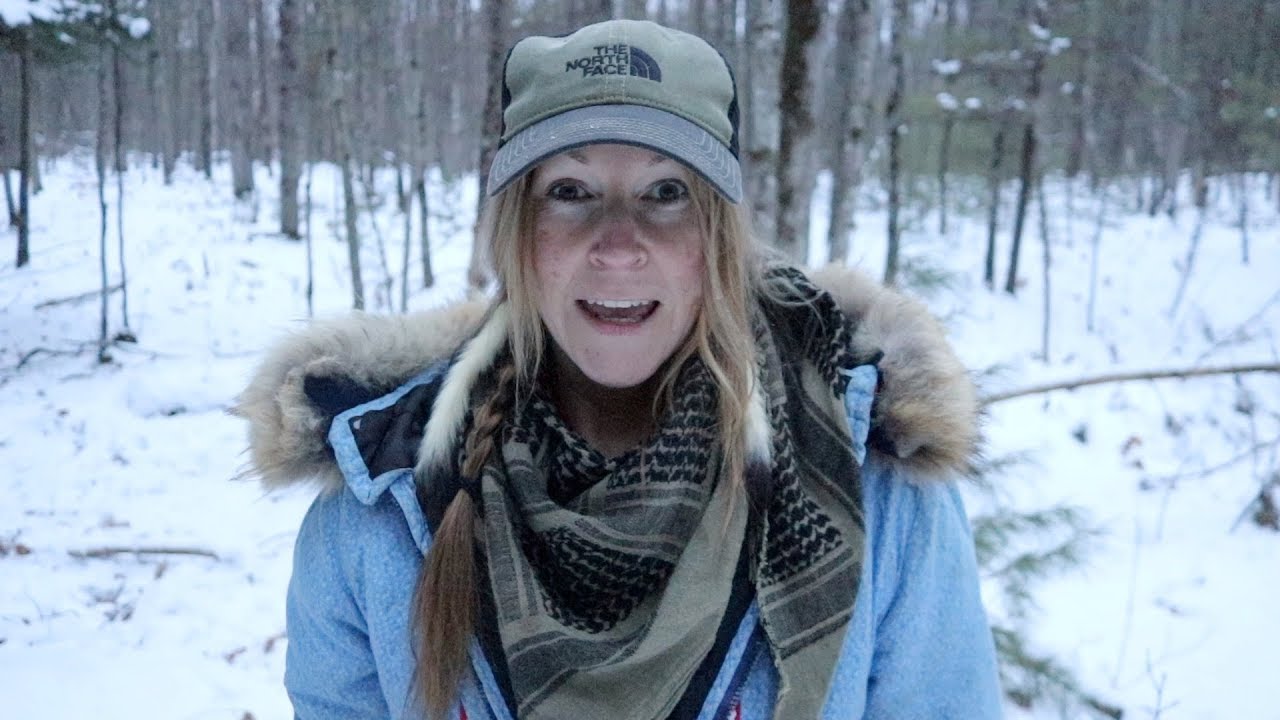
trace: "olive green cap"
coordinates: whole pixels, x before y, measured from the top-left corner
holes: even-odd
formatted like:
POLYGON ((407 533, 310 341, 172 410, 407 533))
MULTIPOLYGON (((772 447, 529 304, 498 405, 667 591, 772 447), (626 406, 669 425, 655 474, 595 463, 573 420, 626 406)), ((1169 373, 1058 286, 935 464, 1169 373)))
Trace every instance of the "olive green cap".
POLYGON ((487 194, 494 195, 547 157, 576 147, 603 142, 629 144, 649 148, 674 158, 704 177, 731 202, 741 201, 742 184, 738 153, 738 104, 732 71, 723 56, 702 38, 646 21, 612 20, 590 25, 562 37, 532 36, 517 42, 508 55, 503 72, 503 128, 500 144, 489 172, 487 194))

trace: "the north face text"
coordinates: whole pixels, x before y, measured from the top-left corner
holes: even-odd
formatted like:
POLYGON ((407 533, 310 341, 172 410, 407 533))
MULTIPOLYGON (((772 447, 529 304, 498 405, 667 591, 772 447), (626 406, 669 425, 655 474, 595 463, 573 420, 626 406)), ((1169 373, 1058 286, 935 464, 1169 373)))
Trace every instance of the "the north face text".
POLYGON ((661 69, 655 60, 646 52, 626 44, 607 44, 593 47, 594 54, 576 59, 565 63, 565 72, 581 70, 583 77, 598 75, 631 75, 661 82, 661 69))

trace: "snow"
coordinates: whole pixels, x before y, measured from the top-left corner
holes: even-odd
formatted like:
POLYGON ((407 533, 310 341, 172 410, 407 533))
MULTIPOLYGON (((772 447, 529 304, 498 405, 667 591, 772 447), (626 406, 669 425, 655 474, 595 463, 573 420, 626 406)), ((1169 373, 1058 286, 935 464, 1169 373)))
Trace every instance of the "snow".
POLYGON ((151 28, 150 21, 144 17, 123 18, 122 16, 121 21, 132 38, 137 39, 143 38, 150 32, 151 28))
MULTIPOLYGON (((65 300, 98 288, 98 223, 91 157, 79 155, 44 164, 45 191, 33 198, 32 265, 19 271, 6 253, 0 265, 0 467, 0 643, 0 690, 5 718, 174 718, 284 720, 292 715, 282 689, 284 600, 295 532, 314 491, 306 487, 269 494, 235 478, 244 463, 245 427, 224 412, 269 344, 306 321, 304 246, 274 235, 276 178, 260 171, 255 203, 234 203, 225 163, 211 182, 182 166, 172 187, 139 161, 126 177, 130 327, 140 342, 111 348, 112 365, 94 362, 99 299, 65 300), (68 553, 137 546, 178 548, 213 554, 118 555, 80 559, 68 553)), ((1052 653, 1078 674, 1087 689, 1135 719, 1275 718, 1268 694, 1280 633, 1271 597, 1280 584, 1279 535, 1240 517, 1278 463, 1280 378, 1255 374, 1103 385, 994 403, 986 424, 988 457, 1028 456, 998 478, 994 495, 968 488, 970 513, 988 512, 997 502, 1020 511, 1079 504, 1100 532, 1080 567, 1037 585, 1027 633, 1035 650, 1052 653)), ((986 211, 975 199, 952 209, 948 234, 938 235, 935 214, 911 209, 904 218, 903 268, 944 270, 952 280, 924 296, 947 325, 958 352, 980 374, 983 393, 1116 371, 1271 361, 1280 356, 1280 223, 1274 189, 1251 177, 1249 264, 1242 263, 1239 197, 1217 182, 1184 300, 1169 314, 1197 216, 1185 202, 1175 218, 1132 213, 1133 182, 1124 180, 1100 197, 1052 178, 1047 211, 1053 255, 1051 336, 1048 360, 1040 356, 1042 284, 1037 205, 1030 207, 1016 298, 981 285, 986 211), (1094 330, 1087 330, 1092 242, 1100 206, 1103 210, 1094 330)), ((417 290, 419 261, 413 260, 411 306, 423 309, 463 297, 475 179, 450 184, 432 178, 434 290, 417 290)), ((338 185, 330 168, 315 171, 313 225, 317 315, 340 313, 350 303, 338 185)), ((884 197, 869 189, 860 202, 852 262, 877 275, 884 261, 884 197)), ((398 279, 400 222, 384 175, 378 224, 398 279)), ((388 307, 371 290, 384 275, 366 217, 365 278, 374 312, 388 307)), ((814 204, 812 258, 822 257, 829 182, 824 175, 814 204)), ((1009 706, 1009 718, 1061 718, 1052 706, 1026 711, 1009 706)), ((1002 282, 1009 241, 1007 228, 1000 233, 997 273, 1002 282)), ((110 298, 112 333, 121 330, 119 293, 110 298)), ((1003 613, 993 579, 984 586, 991 610, 1003 613)), ((981 197, 981 179, 967 192, 959 179, 952 197, 981 197)), ((117 282, 116 239, 111 237, 108 269, 117 282)), ((0 246, 13 248, 14 230, 5 228, 0 246)))
MULTIPOLYGON (((12 27, 29 24, 34 20, 50 22, 62 19, 74 19, 81 18, 104 11, 99 3, 81 2, 74 0, 0 0, 0 21, 12 27)), ((133 38, 140 39, 150 32, 150 22, 144 17, 120 16, 121 24, 133 38)), ((63 38, 63 42, 69 42, 69 38, 63 38)))
POLYGON ((964 105, 967 109, 976 110, 983 108, 983 103, 982 99, 975 96, 970 96, 964 100, 964 105))
POLYGON ((31 23, 33 19, 45 21, 52 20, 56 17, 63 0, 0 0, 0 21, 9 26, 14 27, 31 23))
POLYGON ((957 59, 950 59, 946 60, 934 60, 932 65, 934 72, 942 76, 951 76, 956 75, 962 70, 962 62, 957 59))
POLYGON ((959 103, 955 96, 945 91, 943 92, 939 92, 936 96, 936 100, 938 104, 943 110, 952 111, 958 109, 959 103))

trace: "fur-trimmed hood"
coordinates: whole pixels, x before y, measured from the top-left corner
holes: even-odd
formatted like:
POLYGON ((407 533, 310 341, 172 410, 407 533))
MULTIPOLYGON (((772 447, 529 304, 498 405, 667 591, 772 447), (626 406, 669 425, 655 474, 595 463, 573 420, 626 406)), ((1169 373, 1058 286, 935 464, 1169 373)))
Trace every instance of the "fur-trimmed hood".
MULTIPOLYGON (((482 327, 488 304, 475 301, 398 317, 358 313, 309 325, 272 348, 230 412, 249 421, 249 466, 243 475, 260 479, 269 490, 298 481, 318 480, 327 488, 341 487, 342 479, 326 440, 330 424, 337 413, 390 392, 429 367, 451 357, 470 338, 468 348, 486 343, 482 327)), ((858 327, 853 339, 855 355, 883 354, 878 366, 882 381, 876 399, 870 447, 888 462, 899 465, 908 477, 922 480, 969 472, 977 451, 979 406, 971 379, 945 340, 943 328, 921 303, 882 286, 856 271, 833 267, 809 273, 815 283, 829 292, 858 327)), ((428 436, 440 425, 433 416, 428 436)))

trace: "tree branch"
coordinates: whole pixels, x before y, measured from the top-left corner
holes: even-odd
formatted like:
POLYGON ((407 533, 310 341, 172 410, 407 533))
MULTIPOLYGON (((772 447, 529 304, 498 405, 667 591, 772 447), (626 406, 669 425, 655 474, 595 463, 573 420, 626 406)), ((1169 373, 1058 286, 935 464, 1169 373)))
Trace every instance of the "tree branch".
MULTIPOLYGON (((73 304, 93 299, 99 298, 104 292, 102 289, 95 289, 71 297, 49 300, 40 303, 34 306, 35 311, 62 304, 73 304)), ((122 289, 122 285, 117 284, 107 288, 105 292, 110 294, 122 289)))
POLYGON ((69 550, 67 554, 78 559, 99 559, 131 554, 136 555, 183 555, 205 557, 217 561, 222 560, 217 554, 209 550, 197 548, 172 547, 156 546, 114 547, 110 546, 85 550, 69 550))
POLYGON ((1085 386, 1142 380, 1153 380, 1173 378, 1185 378, 1216 375, 1261 372, 1280 373, 1280 363, 1258 363, 1252 364, 1216 367, 1147 371, 1107 374, 1060 382, 1037 385, 1015 390, 990 394, 982 397, 979 402, 985 406, 1006 400, 1031 395, 1042 394, 1058 390, 1069 390, 1085 386))

